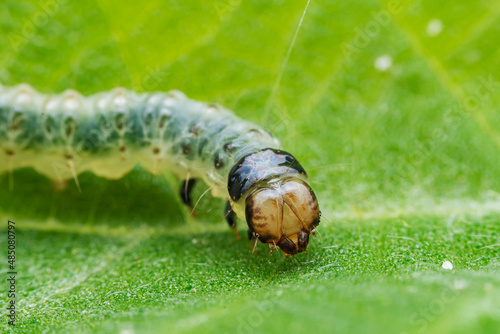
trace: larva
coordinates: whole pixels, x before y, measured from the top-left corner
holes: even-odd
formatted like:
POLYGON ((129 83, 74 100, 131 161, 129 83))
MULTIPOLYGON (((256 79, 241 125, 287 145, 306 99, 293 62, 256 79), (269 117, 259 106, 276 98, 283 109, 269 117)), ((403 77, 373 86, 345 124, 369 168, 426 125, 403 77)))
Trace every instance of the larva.
POLYGON ((191 100, 179 91, 144 93, 136 93, 120 88, 86 97, 73 90, 68 90, 58 95, 43 95, 24 83, 15 87, 0 86, 0 160, 7 162, 0 165, 0 172, 8 172, 21 167, 31 167, 54 180, 77 179, 77 174, 87 170, 107 178, 120 178, 138 163, 152 173, 160 173, 169 169, 184 181, 180 191, 182 199, 187 205, 191 205, 190 193, 196 179, 202 179, 209 185, 212 195, 227 199, 226 219, 237 236, 235 218, 246 220, 249 230, 249 236, 269 245, 271 252, 277 247, 289 256, 306 250, 310 233, 314 233, 320 219, 320 213, 316 197, 308 182, 307 174, 297 160, 289 153, 279 150, 279 141, 254 124, 240 119, 232 112, 220 106, 191 100))

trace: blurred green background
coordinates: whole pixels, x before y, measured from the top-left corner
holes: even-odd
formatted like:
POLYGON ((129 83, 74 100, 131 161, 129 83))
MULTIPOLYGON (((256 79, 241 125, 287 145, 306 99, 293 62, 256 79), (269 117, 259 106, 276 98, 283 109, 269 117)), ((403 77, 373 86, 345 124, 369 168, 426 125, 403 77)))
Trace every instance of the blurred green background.
MULTIPOLYGON (((18 332, 186 333, 197 332, 238 333, 319 331, 373 333, 497 333, 500 326, 499 224, 500 216, 500 47, 500 4, 496 1, 388 1, 266 0, 152 1, 137 3, 109 0, 83 1, 54 0, 38 1, 1 0, 0 19, 0 84, 11 85, 26 82, 42 92, 51 93, 71 88, 89 94, 121 86, 140 91, 180 89, 193 99, 219 103, 272 132, 309 172, 324 215, 319 238, 312 240, 307 253, 286 260, 281 252, 270 256, 262 244, 256 257, 247 241, 236 241, 222 219, 223 201, 204 197, 199 204, 199 218, 192 218, 176 197, 178 182, 171 175, 151 176, 138 167, 122 180, 111 181, 86 173, 80 176, 81 194, 72 183, 65 191, 54 192, 49 181, 28 168, 14 172, 14 190, 9 192, 8 175, 0 175, 0 213, 3 221, 14 220, 18 227, 18 332), (444 260, 453 262, 453 270, 442 269, 444 260)), ((207 187, 200 184, 195 191, 199 196, 207 187)), ((1 230, 2 245, 6 245, 6 229, 1 230)), ((3 320, 0 331, 12 330, 3 320)), ((7 273, 6 258, 1 272, 7 273)), ((239 222, 242 234, 246 224, 239 222)))

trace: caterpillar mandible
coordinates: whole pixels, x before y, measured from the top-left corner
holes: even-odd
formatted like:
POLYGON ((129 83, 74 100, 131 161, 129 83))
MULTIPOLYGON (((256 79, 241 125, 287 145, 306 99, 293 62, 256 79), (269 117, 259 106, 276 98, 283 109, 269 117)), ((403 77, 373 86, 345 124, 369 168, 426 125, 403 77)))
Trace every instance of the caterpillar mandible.
POLYGON ((280 144, 278 140, 256 125, 238 118, 233 112, 218 105, 199 102, 189 99, 180 91, 137 93, 120 88, 86 97, 71 89, 57 95, 46 95, 36 92, 30 85, 23 84, 13 87, 0 86, 0 161, 0 172, 12 172, 15 168, 30 167, 51 179, 59 181, 74 178, 79 188, 77 175, 85 170, 112 179, 120 178, 139 163, 152 174, 170 170, 184 182, 179 191, 185 205, 192 206, 191 191, 197 179, 203 179, 210 188, 212 195, 226 199, 225 218, 237 237, 236 216, 247 222, 249 236, 269 245, 271 253, 277 247, 290 256, 306 250, 310 234, 314 234, 321 215, 316 197, 309 184, 305 170, 292 155, 279 149, 280 144))

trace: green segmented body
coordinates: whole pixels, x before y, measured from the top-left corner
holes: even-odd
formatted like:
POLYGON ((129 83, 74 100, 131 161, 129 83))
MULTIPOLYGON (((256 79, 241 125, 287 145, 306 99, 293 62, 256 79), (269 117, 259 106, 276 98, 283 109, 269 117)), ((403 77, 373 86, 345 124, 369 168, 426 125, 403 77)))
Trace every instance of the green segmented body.
POLYGON ((71 178, 73 174, 89 171, 107 178, 120 178, 138 163, 153 174, 170 170, 180 177, 202 178, 210 187, 214 196, 228 198, 227 185, 228 174, 232 166, 242 157, 265 148, 279 148, 279 141, 254 124, 240 119, 232 112, 219 106, 194 101, 177 91, 165 93, 136 93, 120 88, 86 97, 71 89, 58 95, 44 95, 23 84, 15 87, 0 86, 0 159, 8 163, 0 163, 0 173, 22 167, 32 167, 39 172, 54 180, 63 180, 71 178))
POLYGON ((23 167, 31 167, 53 180, 77 179, 77 174, 87 170, 108 178, 120 178, 138 163, 154 174, 172 170, 179 178, 186 179, 180 192, 182 200, 191 207, 190 193, 195 179, 203 179, 210 187, 212 195, 227 199, 225 217, 234 234, 239 237, 236 227, 235 216, 247 221, 249 236, 269 245, 271 251, 277 247, 290 256, 306 250, 309 240, 320 220, 321 215, 315 194, 309 185, 307 174, 298 161, 289 153, 279 150, 279 142, 268 133, 250 122, 241 120, 230 111, 219 106, 193 101, 178 91, 147 93, 136 93, 120 88, 86 97, 71 89, 58 95, 41 95, 28 85, 6 87, 0 86, 0 158, 7 163, 0 164, 0 173, 23 167))

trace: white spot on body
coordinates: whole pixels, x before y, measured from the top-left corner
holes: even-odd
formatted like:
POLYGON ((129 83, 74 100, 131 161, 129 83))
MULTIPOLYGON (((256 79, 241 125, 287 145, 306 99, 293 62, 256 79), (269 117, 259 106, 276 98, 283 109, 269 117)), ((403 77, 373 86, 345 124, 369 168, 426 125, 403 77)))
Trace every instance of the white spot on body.
POLYGON ((428 24, 426 30, 428 36, 433 37, 437 36, 438 35, 442 32, 443 28, 443 24, 441 20, 437 19, 432 19, 428 24))
POLYGON ((71 89, 68 89, 62 94, 60 102, 60 107, 63 111, 70 112, 76 111, 83 108, 82 101, 83 101, 83 97, 76 91, 71 89))
POLYGON ((163 100, 162 105, 163 108, 161 109, 167 109, 175 107, 178 103, 174 96, 170 97, 167 97, 163 100))
POLYGON ((107 106, 106 97, 101 95, 102 96, 98 96, 95 101, 95 105, 98 110, 102 112, 105 111, 107 106))
POLYGON ((213 104, 214 105, 208 105, 206 111, 207 114, 216 114, 218 112, 219 108, 218 106, 213 104))
POLYGON ((116 106, 114 107, 122 107, 126 106, 127 102, 127 100, 126 96, 122 94, 119 94, 115 96, 112 103, 116 106))
POLYGON ((42 114, 51 114, 56 113, 58 106, 58 101, 57 97, 49 96, 46 100, 42 108, 42 114))
POLYGON ((11 103, 15 106, 25 106, 31 104, 34 98, 35 94, 34 90, 28 85, 24 84, 22 84, 18 86, 18 90, 17 94, 15 94, 11 103))
POLYGON ((18 105, 27 105, 31 103, 32 97, 30 93, 22 91, 24 92, 22 92, 16 96, 15 104, 18 105))
POLYGON ((63 110, 68 111, 72 111, 76 110, 80 108, 80 102, 76 96, 68 96, 68 97, 64 99, 62 104, 63 110))
POLYGON ((449 261, 444 261, 442 265, 442 268, 446 270, 452 270, 453 268, 453 264, 449 261))
POLYGON ((109 104, 110 109, 116 113, 126 113, 127 111, 128 100, 127 92, 125 89, 121 88, 116 88, 113 92, 110 98, 110 106, 109 104))
POLYGON ((392 65, 392 57, 388 55, 382 55, 376 59, 374 65, 377 70, 383 72, 388 70, 392 65))

